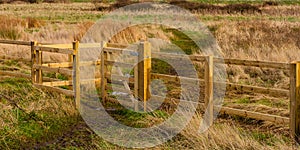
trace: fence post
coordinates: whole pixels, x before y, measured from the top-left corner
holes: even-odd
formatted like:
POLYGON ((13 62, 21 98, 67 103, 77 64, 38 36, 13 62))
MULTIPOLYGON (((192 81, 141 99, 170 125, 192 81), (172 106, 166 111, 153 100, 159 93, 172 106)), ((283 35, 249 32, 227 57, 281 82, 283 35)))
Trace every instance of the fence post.
POLYGON ((138 49, 138 98, 140 98, 140 100, 144 101, 144 111, 148 110, 147 109, 146 102, 147 104, 147 99, 151 98, 150 97, 150 93, 149 86, 150 80, 151 62, 151 46, 149 42, 145 41, 143 42, 141 42, 138 49))
POLYGON ((36 62, 36 50, 35 45, 36 47, 37 43, 36 41, 31 41, 31 78, 32 84, 36 83, 36 69, 33 68, 35 67, 33 67, 36 62))
POLYGON ((79 60, 80 56, 79 47, 79 42, 77 41, 75 41, 72 43, 73 47, 73 52, 74 50, 73 59, 73 68, 75 71, 75 80, 74 84, 75 84, 74 90, 75 94, 75 103, 78 110, 80 110, 80 69, 79 60))
POLYGON ((300 88, 300 63, 298 62, 292 62, 290 65, 290 130, 292 138, 298 143, 300 143, 300 88))
POLYGON ((213 69, 214 71, 213 64, 214 66, 213 60, 213 56, 208 56, 206 57, 205 72, 205 103, 206 111, 205 111, 208 116, 207 117, 205 121, 206 121, 206 125, 210 126, 211 124, 212 126, 214 114, 213 113, 213 69))
POLYGON ((102 102, 105 103, 107 94, 106 91, 107 80, 105 76, 105 75, 107 71, 105 63, 105 61, 107 58, 107 53, 104 52, 104 48, 107 47, 107 43, 103 41, 102 41, 100 45, 100 49, 102 50, 101 53, 101 90, 102 102))
MULTIPOLYGON (((134 104, 134 110, 137 111, 139 110, 138 103, 138 97, 139 93, 138 88, 139 88, 138 83, 139 83, 138 72, 138 64, 136 65, 134 67, 134 95, 136 100, 134 104)), ((138 63, 139 63, 139 58, 138 56, 136 60, 137 62, 138 63)), ((137 49, 137 53, 139 52, 137 49)))
MULTIPOLYGON (((71 65, 71 63, 74 64, 74 57, 73 59, 74 55, 73 54, 69 54, 68 57, 68 61, 71 65)), ((72 48, 74 51, 78 48, 76 48, 77 46, 76 42, 73 41, 72 44, 72 48)), ((68 80, 71 81, 73 81, 73 76, 71 75, 72 76, 68 76, 68 80)), ((75 86, 71 85, 69 86, 69 90, 71 90, 75 88, 73 87, 75 86)))
MULTIPOLYGON (((36 63, 40 66, 42 66, 42 51, 38 50, 35 49, 36 53, 36 63)), ((42 84, 43 80, 42 82, 42 70, 41 69, 37 69, 36 74, 36 81, 38 84, 42 84)))

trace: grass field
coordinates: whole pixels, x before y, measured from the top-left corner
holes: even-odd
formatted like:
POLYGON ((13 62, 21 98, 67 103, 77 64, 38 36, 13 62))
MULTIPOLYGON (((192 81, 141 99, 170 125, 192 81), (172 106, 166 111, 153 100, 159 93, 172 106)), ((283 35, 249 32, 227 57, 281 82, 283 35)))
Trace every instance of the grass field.
MULTIPOLYGON (((29 80, 24 79, 4 77, 0 76, 0 149, 38 148, 53 149, 125 149, 109 143, 97 136, 84 122, 75 109, 73 99, 56 93, 48 93, 32 86, 29 80)), ((194 2, 200 2, 222 7, 231 4, 246 3, 256 5, 262 13, 249 11, 243 13, 222 11, 215 9, 210 10, 202 9, 193 12, 210 30, 216 38, 225 58, 235 58, 257 60, 264 60, 280 62, 289 62, 300 59, 300 6, 300 1, 279 0, 277 5, 263 6, 265 1, 256 1, 194 0, 194 2)), ((81 1, 75 1, 79 3, 0 4, 0 39, 24 40, 26 41, 35 40, 48 43, 70 43, 75 39, 80 40, 86 31, 100 18, 105 14, 109 13, 109 10, 97 11, 98 5, 81 1)), ((194 116, 193 120, 185 130, 168 142, 152 149, 293 149, 292 141, 289 137, 288 126, 276 125, 271 123, 233 116, 221 115, 208 132, 209 138, 206 134, 200 135, 196 134, 197 128, 201 114, 194 116)), ((285 89, 289 89, 289 75, 287 71, 252 67, 227 66, 227 82, 285 89)), ((272 97, 267 95, 248 93, 240 93, 232 91, 228 91, 223 105, 233 107, 289 117, 289 99, 285 97, 272 97)), ((143 26, 142 28, 132 27, 115 36, 111 41, 126 44, 137 42, 139 38, 148 36, 160 38, 171 42, 188 51, 190 47, 187 43, 191 41, 177 31, 154 26, 143 26)), ((131 111, 119 110, 114 116, 129 126, 138 127, 146 127, 150 125, 149 120, 161 121, 167 117, 161 114, 133 115, 131 111)), ((28 47, 18 46, 0 45, 0 57, 30 58, 30 52, 28 47)), ((12 70, 29 74, 30 64, 20 62, 12 60, 0 60, 0 70, 12 70)), ((44 61, 67 61, 67 56, 53 55, 46 54, 44 61)), ((174 85, 168 88, 175 96, 178 89, 174 85)), ((161 72, 166 70, 159 70, 164 66, 158 66, 156 71, 161 72)))

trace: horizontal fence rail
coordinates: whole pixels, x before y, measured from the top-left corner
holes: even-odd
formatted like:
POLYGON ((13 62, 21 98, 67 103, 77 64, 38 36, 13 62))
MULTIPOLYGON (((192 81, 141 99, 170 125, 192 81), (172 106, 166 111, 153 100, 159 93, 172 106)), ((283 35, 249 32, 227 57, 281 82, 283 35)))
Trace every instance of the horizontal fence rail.
POLYGON ((2 44, 6 44, 19 45, 31 46, 31 42, 25 41, 21 41, 7 40, 0 40, 1 45, 2 44))
MULTIPOLYGON (((27 74, 10 71, 0 71, 0 76, 10 76, 31 79, 35 87, 44 89, 53 92, 59 92, 69 96, 75 96, 76 105, 79 106, 80 104, 78 97, 80 97, 80 92, 79 85, 94 82, 102 86, 101 92, 102 94, 111 89, 108 83, 118 84, 124 87, 122 88, 114 87, 115 90, 135 96, 130 99, 141 95, 144 99, 148 97, 147 86, 149 79, 160 79, 177 82, 180 81, 187 81, 186 84, 191 84, 198 82, 206 86, 205 95, 210 94, 213 86, 226 85, 226 89, 229 90, 252 93, 267 94, 274 97, 290 97, 290 117, 285 117, 257 112, 233 108, 208 105, 210 100, 211 96, 205 97, 204 103, 198 103, 203 107, 209 108, 211 112, 214 109, 220 109, 221 113, 240 116, 255 119, 273 122, 283 124, 289 124, 291 129, 291 135, 294 137, 300 137, 300 112, 298 111, 300 107, 299 84, 300 86, 300 66, 298 62, 293 63, 289 63, 265 61, 249 60, 226 58, 223 59, 215 57, 198 55, 190 55, 159 52, 152 52, 150 48, 144 45, 139 44, 137 50, 132 49, 125 45, 113 43, 82 43, 74 42, 71 44, 58 44, 31 42, 24 41, 0 40, 0 44, 5 44, 31 46, 31 74, 27 74), (151 52, 146 54, 153 58, 173 60, 178 61, 187 59, 194 63, 203 63, 206 68, 205 73, 212 70, 213 64, 220 64, 244 66, 251 67, 268 68, 284 70, 288 70, 290 74, 290 89, 285 89, 269 88, 256 86, 214 81, 209 79, 210 75, 206 74, 204 79, 200 79, 163 74, 153 73, 147 73, 147 79, 140 80, 142 71, 138 70, 144 70, 146 66, 135 66, 132 64, 116 61, 113 57, 121 53, 139 57, 141 58, 141 48, 151 52), (93 61, 79 61, 79 57, 78 53, 80 48, 103 48, 103 52, 101 56, 101 60, 93 61), (87 79, 79 80, 79 66, 94 66, 99 65, 101 69, 101 75, 92 79, 87 79), (43 52, 57 53, 64 54, 69 56, 69 61, 60 63, 44 63, 42 59, 43 57, 43 52), (119 70, 118 74, 108 73, 108 66, 114 66, 120 68, 134 68, 134 75, 131 77, 124 76, 119 70), (43 72, 51 72, 61 74, 68 76, 68 80, 60 80, 43 76, 43 72), (59 87, 66 86, 71 87, 67 90, 59 87), (139 88, 145 89, 140 92, 139 88), (134 87, 132 90, 129 86, 134 87), (209 64, 207 61, 211 59, 209 64)), ((151 95, 152 99, 160 100, 170 104, 176 105, 179 100, 168 98, 169 102, 156 95, 151 95)), ((22 60, 21 59, 8 56, 1 56, 2 59, 9 59, 22 60)), ((105 94, 101 96, 109 101, 114 99, 105 94)), ((144 101, 144 110, 148 102, 144 101)), ((152 66, 148 64, 149 70, 152 66)), ((133 105, 130 101, 128 105, 133 105)), ((23 60, 24 61, 30 62, 29 60, 23 60)), ((295 140, 300 141, 300 139, 295 140)))

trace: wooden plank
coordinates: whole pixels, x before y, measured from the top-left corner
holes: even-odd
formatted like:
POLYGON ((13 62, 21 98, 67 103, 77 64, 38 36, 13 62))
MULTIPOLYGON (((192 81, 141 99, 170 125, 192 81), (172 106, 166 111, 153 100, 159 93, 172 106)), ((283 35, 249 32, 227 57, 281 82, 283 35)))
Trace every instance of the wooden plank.
POLYGON ((31 79, 32 83, 35 83, 36 81, 36 69, 33 67, 36 62, 36 52, 35 47, 37 44, 37 42, 36 41, 32 41, 31 44, 31 79))
POLYGON ((214 115, 213 108, 213 85, 214 81, 213 76, 213 56, 208 56, 206 57, 205 74, 205 98, 204 100, 206 109, 205 114, 203 121, 204 121, 203 123, 207 126, 211 126, 213 122, 214 115))
POLYGON ((43 82, 42 85, 49 86, 66 86, 73 85, 73 81, 72 80, 70 81, 59 81, 47 82, 43 82))
POLYGON ((80 80, 80 84, 82 85, 83 84, 90 84, 91 82, 95 82, 97 84, 101 84, 101 78, 96 78, 92 79, 84 79, 80 80))
POLYGON ((101 54, 101 80, 102 78, 101 85, 101 93, 102 101, 105 103, 107 95, 105 88, 107 84, 107 80, 105 76, 105 74, 107 71, 107 70, 106 66, 104 62, 105 62, 107 53, 104 52, 104 48, 106 47, 106 42, 102 41, 101 44, 101 51, 102 49, 101 54))
MULTIPOLYGON (((50 43, 39 43, 46 47, 61 48, 67 49, 70 48, 70 49, 72 48, 72 44, 66 44, 50 43)), ((91 48, 100 47, 100 43, 80 43, 79 48, 91 48)), ((120 48, 125 48, 129 46, 130 45, 125 44, 113 43, 107 43, 107 47, 120 48)))
POLYGON ((96 60, 98 61, 82 61, 80 62, 80 66, 86 66, 97 65, 101 65, 101 60, 96 60))
POLYGON ((168 59, 168 60, 173 59, 177 61, 186 60, 196 61, 199 62, 203 62, 205 61, 207 56, 199 55, 195 55, 179 54, 172 53, 158 52, 153 52, 151 53, 152 57, 153 58, 168 59))
POLYGON ((14 72, 6 71, 1 71, 0 69, 0 75, 5 76, 9 76, 22 78, 31 79, 31 75, 27 74, 14 72))
MULTIPOLYGON (((138 97, 139 80, 138 75, 138 65, 134 65, 134 94, 133 92, 135 99, 138 99, 136 100, 140 99, 138 97)), ((134 105, 135 112, 136 110, 137 112, 139 108, 138 105, 138 101, 136 101, 134 105)), ((139 62, 139 58, 137 56, 136 58, 136 62, 139 62)))
POLYGON ((129 78, 124 76, 125 75, 119 75, 113 74, 105 73, 105 77, 108 79, 111 79, 113 81, 111 82, 116 81, 125 81, 129 83, 131 82, 132 84, 134 82, 134 78, 130 77, 129 78))
POLYGON ((290 132, 293 139, 298 143, 300 143, 300 102, 300 64, 299 62, 295 62, 290 64, 290 120, 290 132))
MULTIPOLYGON (((42 70, 41 69, 37 69, 36 72, 36 83, 42 84, 43 80, 42 82, 42 70)), ((42 51, 36 51, 36 64, 40 66, 42 65, 42 51)))
POLYGON ((110 47, 106 47, 102 50, 106 52, 119 53, 126 53, 133 54, 138 53, 134 50, 127 49, 117 48, 110 47))
POLYGON ((150 97, 150 91, 149 87, 150 81, 151 63, 151 46, 149 42, 145 41, 146 42, 141 42, 138 49, 138 89, 138 98, 140 98, 140 100, 144 101, 144 110, 146 113, 147 105, 146 107, 147 101, 150 97))
POLYGON ((204 84, 204 79, 199 79, 186 77, 180 76, 171 75, 161 74, 155 73, 151 73, 151 78, 154 79, 164 79, 168 81, 172 81, 176 82, 183 81, 188 81, 186 82, 194 84, 194 82, 203 82, 204 84))
POLYGON ((50 68, 69 68, 73 67, 73 62, 63 62, 61 63, 52 63, 42 64, 42 66, 46 66, 50 68))
MULTIPOLYGON (((249 118, 258 120, 274 122, 274 123, 286 125, 289 124, 291 118, 274 115, 266 114, 258 112, 244 110, 227 107, 214 106, 214 109, 220 109, 220 113, 224 113, 230 115, 234 115, 249 118)), ((152 95, 152 100, 160 102, 158 101, 164 101, 165 104, 172 105, 171 107, 177 107, 177 104, 175 103, 179 102, 196 103, 184 100, 175 99, 171 98, 167 98, 155 95, 152 95)), ((108 100, 119 101, 113 98, 108 98, 108 100)), ((201 103, 197 103, 198 105, 202 106, 205 104, 201 103)))
POLYGON ((52 47, 36 46, 35 45, 36 50, 50 52, 56 53, 69 54, 74 55, 74 51, 69 49, 54 48, 52 47))
POLYGON ((132 68, 135 66, 133 64, 118 62, 117 62, 109 60, 105 60, 104 64, 107 65, 111 65, 112 67, 112 65, 124 68, 132 68))
POLYGON ((67 96, 74 96, 74 92, 73 91, 60 88, 56 87, 48 86, 37 84, 33 84, 35 87, 46 90, 51 92, 55 92, 63 94, 67 96))
MULTIPOLYGON (((256 67, 267 68, 284 69, 288 70, 289 68, 289 63, 277 62, 266 61, 248 60, 239 59, 223 58, 214 58, 214 62, 217 63, 221 63, 235 65, 249 66, 256 67)), ((207 56, 199 55, 193 55, 177 54, 158 52, 152 52, 152 54, 153 58, 172 59, 178 60, 179 61, 185 59, 189 59, 194 62, 201 62, 205 61, 205 57, 207 56)))
POLYGON ((0 43, 3 44, 7 44, 20 45, 31 46, 31 42, 26 41, 22 41, 8 40, 0 40, 0 43))
POLYGON ((226 58, 225 59, 219 58, 215 58, 214 62, 215 61, 217 63, 222 63, 234 65, 249 66, 253 67, 268 68, 283 69, 288 70, 290 66, 289 67, 289 63, 276 62, 266 61, 249 60, 236 59, 226 58))
MULTIPOLYGON (((240 90, 242 92, 248 92, 255 93, 266 94, 270 96, 277 97, 289 97, 289 90, 281 89, 269 88, 254 86, 249 85, 245 85, 230 83, 226 83, 227 87, 226 85, 227 90, 240 90)), ((219 84, 226 84, 224 83, 216 83, 219 84)))
POLYGON ((34 63, 33 68, 38 69, 40 69, 44 71, 59 73, 66 75, 67 75, 71 76, 73 73, 74 72, 70 69, 62 68, 52 68, 45 66, 35 64, 34 63))
MULTIPOLYGON (((214 82, 215 85, 218 86, 218 84, 222 85, 226 84, 226 89, 229 90, 239 90, 242 92, 247 92, 256 93, 267 94, 271 96, 278 97, 278 96, 285 97, 289 97, 289 90, 281 89, 269 88, 254 86, 248 85, 244 85, 232 83, 218 82, 214 82)), ((169 81, 177 82, 181 81, 181 83, 188 84, 192 84, 195 82, 199 82, 203 84, 204 83, 204 79, 198 79, 194 78, 182 77, 171 75, 159 74, 155 73, 151 73, 151 78, 154 79, 161 79, 169 81), (185 82, 182 82, 183 81, 185 82)))
MULTIPOLYGON (((220 112, 223 113, 230 115, 234 115, 244 117, 260 120, 273 122, 275 123, 282 124, 286 125, 289 124, 290 119, 288 117, 284 117, 275 115, 266 114, 258 112, 244 110, 227 107, 221 106, 223 107, 218 106, 214 106, 213 110, 214 109, 220 109, 220 112)), ((155 95, 153 95, 151 96, 152 100, 163 101, 167 104, 172 105, 176 107, 176 103, 173 102, 181 102, 194 103, 196 102, 185 101, 187 100, 172 99, 159 96, 155 95)), ((201 103, 196 103, 199 105, 204 105, 205 107, 205 104, 201 103)))
POLYGON ((260 120, 268 121, 280 124, 289 124, 290 119, 287 117, 283 117, 275 115, 266 114, 257 112, 249 111, 238 109, 226 107, 217 107, 214 109, 219 108, 221 108, 220 112, 223 113, 225 113, 231 115, 235 115, 250 118, 260 120))
MULTIPOLYGON (((170 53, 160 52, 153 52, 151 53, 152 57, 153 58, 166 59, 171 60, 169 59, 174 59, 180 61, 180 60, 189 59, 189 55, 181 54, 170 53)), ((195 58, 195 56, 192 57, 195 58)))
POLYGON ((296 136, 296 104, 296 98, 297 100, 296 93, 297 85, 296 81, 297 73, 296 74, 297 67, 296 63, 291 63, 290 66, 290 120, 290 133, 291 137, 295 140, 297 139, 296 136))
MULTIPOLYGON (((71 44, 73 44, 73 49, 74 53, 73 58, 73 64, 74 68, 73 68, 75 71, 75 78, 74 82, 75 80, 74 86, 75 100, 76 106, 79 111, 81 111, 80 102, 80 65, 79 67, 80 59, 79 42, 77 41, 75 41, 71 44)), ((71 74, 72 76, 72 73, 71 74)))

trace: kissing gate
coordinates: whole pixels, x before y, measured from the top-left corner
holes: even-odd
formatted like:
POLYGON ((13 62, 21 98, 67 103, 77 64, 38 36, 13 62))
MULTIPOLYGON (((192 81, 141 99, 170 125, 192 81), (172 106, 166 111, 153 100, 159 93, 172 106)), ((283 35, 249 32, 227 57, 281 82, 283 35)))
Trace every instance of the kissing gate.
MULTIPOLYGON (((205 85, 204 98, 204 103, 198 104, 211 112, 216 108, 220 108, 220 112, 223 113, 240 116, 282 124, 288 124, 290 127, 291 135, 298 143, 300 140, 300 106, 300 62, 287 63, 260 61, 233 59, 223 59, 210 56, 190 55, 189 57, 192 62, 203 63, 205 74, 204 79, 199 79, 162 74, 151 73, 151 56, 157 58, 180 58, 184 57, 183 55, 151 51, 151 46, 149 42, 145 41, 138 43, 138 50, 126 49, 127 45, 115 44, 102 42, 94 44, 74 42, 71 44, 44 44, 33 41, 34 42, 14 41, 0 40, 0 43, 6 44, 25 45, 31 46, 31 79, 34 86, 52 91, 59 92, 69 96, 75 96, 76 101, 76 105, 80 110, 80 96, 85 94, 80 92, 80 85, 93 82, 101 86, 101 96, 103 102, 112 101, 116 100, 110 96, 108 91, 112 90, 111 85, 114 80, 124 87, 116 90, 129 94, 132 101, 127 104, 133 106, 136 111, 141 107, 146 111, 147 109, 147 101, 150 96, 154 99, 165 102, 171 105, 175 103, 168 102, 169 98, 165 98, 149 93, 149 87, 150 79, 165 79, 173 81, 187 80, 193 82, 198 81, 205 85), (213 85, 226 85, 226 90, 238 90, 242 92, 248 92, 290 97, 290 116, 286 117, 239 109, 222 106, 213 106, 213 85), (289 90, 281 89, 269 88, 231 83, 214 82, 213 78, 214 76, 213 71, 215 63, 223 63, 233 65, 270 68, 284 70, 288 70, 290 75, 290 86, 289 90), (101 47, 102 51, 100 60, 92 61, 80 61, 80 48, 87 48, 89 47, 101 47), (84 79, 80 78, 80 66, 94 65, 101 68, 100 75, 90 79, 84 79), (43 53, 56 53, 68 55, 68 62, 59 62, 43 63, 43 53), (134 65, 122 62, 118 62, 116 58, 121 53, 137 53, 136 57, 138 64, 134 65), (69 80, 60 80, 52 78, 44 77, 44 72, 51 72, 58 75, 61 74, 66 76, 69 80), (121 68, 133 68, 133 76, 127 76, 123 74, 121 68), (138 105, 136 99, 143 102, 143 107, 138 105), (117 69, 113 73, 111 70, 113 65, 117 69)), ((9 72, 0 71, 1 75, 17 75, 9 72)), ((213 120, 212 113, 208 113, 211 114, 207 123, 211 124, 213 120)), ((20 76, 27 77, 25 74, 20 76)))

